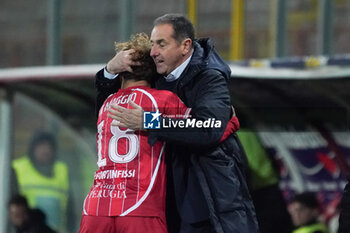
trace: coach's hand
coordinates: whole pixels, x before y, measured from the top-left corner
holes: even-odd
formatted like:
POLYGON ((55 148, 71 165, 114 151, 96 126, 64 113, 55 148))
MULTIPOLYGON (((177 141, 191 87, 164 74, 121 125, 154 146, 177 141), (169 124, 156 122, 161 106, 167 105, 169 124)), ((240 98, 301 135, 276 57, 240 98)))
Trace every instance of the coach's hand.
POLYGON ((128 101, 129 105, 134 109, 128 109, 120 106, 116 104, 111 104, 111 106, 109 107, 107 116, 115 120, 112 123, 113 126, 117 126, 131 129, 136 130, 142 130, 142 128, 143 122, 142 124, 143 116, 143 111, 142 107, 136 104, 132 101, 128 101))
POLYGON ((118 52, 107 64, 106 68, 109 73, 114 74, 115 74, 127 71, 131 72, 133 71, 131 67, 131 66, 135 66, 142 65, 140 64, 142 63, 133 61, 132 56, 132 54, 136 51, 133 49, 128 49, 130 50, 126 50, 118 52))

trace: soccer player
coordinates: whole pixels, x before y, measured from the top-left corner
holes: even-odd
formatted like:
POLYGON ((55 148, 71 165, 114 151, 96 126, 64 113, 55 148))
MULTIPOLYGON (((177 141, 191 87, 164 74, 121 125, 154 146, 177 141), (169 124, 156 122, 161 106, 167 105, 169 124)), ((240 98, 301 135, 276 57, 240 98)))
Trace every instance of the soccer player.
POLYGON ((99 110, 97 126, 97 141, 98 163, 99 169, 95 172, 94 183, 84 202, 83 215, 79 233, 86 233, 90 232, 99 233, 116 233, 123 232, 132 233, 141 232, 166 233, 167 229, 165 217, 166 169, 163 156, 165 143, 159 141, 151 147, 148 143, 147 132, 130 130, 112 125, 113 118, 108 117, 108 109, 115 104, 128 108, 133 108, 127 103, 131 100, 145 110, 153 113, 149 123, 155 123, 162 113, 168 116, 181 116, 186 117, 190 111, 173 92, 161 91, 149 88, 157 75, 155 65, 149 54, 151 46, 147 35, 142 33, 134 35, 128 42, 116 44, 117 50, 126 50, 133 49, 133 60, 141 63, 141 65, 132 67, 132 72, 127 71, 120 73, 121 87, 118 91, 107 98, 99 110))

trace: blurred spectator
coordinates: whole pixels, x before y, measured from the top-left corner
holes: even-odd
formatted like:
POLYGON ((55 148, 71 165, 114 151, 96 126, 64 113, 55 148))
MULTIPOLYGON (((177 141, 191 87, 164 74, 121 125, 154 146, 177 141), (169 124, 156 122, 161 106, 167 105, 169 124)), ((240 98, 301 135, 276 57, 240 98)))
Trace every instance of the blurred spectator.
MULTIPOLYGON (((349 230, 347 231, 338 231, 339 227, 339 209, 337 209, 333 216, 329 219, 328 224, 328 228, 330 232, 334 233, 336 232, 341 233, 350 232, 349 230)), ((347 222, 349 222, 348 220, 347 222)))
POLYGON ((329 233, 325 225, 319 221, 320 211, 320 207, 319 203, 315 194, 310 192, 303 192, 305 193, 298 194, 293 197, 288 208, 289 212, 291 215, 293 223, 296 228, 292 233, 329 233))
MULTIPOLYGON (((69 183, 68 172, 68 168, 66 164, 56 160, 56 141, 51 133, 38 131, 34 135, 30 143, 29 148, 28 155, 14 160, 13 165, 18 180, 19 192, 27 198, 29 206, 32 208, 38 208, 44 212, 47 217, 48 225, 53 229, 65 232, 67 221, 67 212, 69 183)), ((74 211, 69 211, 70 213, 74 211)))
POLYGON ((10 199, 8 207, 9 215, 9 219, 12 225, 15 229, 15 233, 56 233, 51 228, 46 225, 45 218, 45 214, 41 211, 37 209, 30 209, 28 205, 25 197, 20 195, 15 195, 10 199))
POLYGON ((287 206, 280 189, 278 185, 279 179, 274 167, 265 149, 261 143, 259 138, 253 131, 246 129, 241 129, 237 133, 247 156, 249 168, 248 172, 249 176, 249 183, 253 200, 256 210, 257 217, 259 225, 260 233, 290 233, 293 228, 292 222, 287 210, 287 206))

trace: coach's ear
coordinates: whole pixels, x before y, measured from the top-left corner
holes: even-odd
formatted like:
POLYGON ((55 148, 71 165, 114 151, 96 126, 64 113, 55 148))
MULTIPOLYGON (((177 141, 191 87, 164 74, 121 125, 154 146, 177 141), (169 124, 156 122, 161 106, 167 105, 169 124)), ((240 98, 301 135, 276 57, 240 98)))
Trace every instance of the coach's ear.
POLYGON ((187 38, 183 40, 181 44, 182 48, 182 55, 184 56, 188 54, 191 50, 192 44, 192 40, 189 38, 187 38))

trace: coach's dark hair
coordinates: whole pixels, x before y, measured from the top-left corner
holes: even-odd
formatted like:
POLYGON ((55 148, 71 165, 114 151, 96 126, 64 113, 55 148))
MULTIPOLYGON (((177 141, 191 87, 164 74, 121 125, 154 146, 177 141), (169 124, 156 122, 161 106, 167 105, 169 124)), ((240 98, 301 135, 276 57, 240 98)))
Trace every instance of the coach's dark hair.
POLYGON ((180 14, 176 14, 172 13, 170 14, 166 14, 162 16, 157 18, 154 22, 154 26, 165 24, 169 24, 172 25, 174 32, 173 38, 179 43, 184 40, 184 39, 189 38, 193 41, 194 41, 194 29, 193 25, 189 19, 188 19, 184 16, 180 14))
POLYGON ((130 80, 131 79, 137 81, 144 80, 153 85, 157 76, 158 78, 155 63, 150 55, 151 45, 150 40, 147 34, 143 33, 137 33, 139 34, 132 35, 129 41, 120 43, 115 43, 115 48, 117 52, 124 50, 134 49, 136 51, 132 55, 132 59, 141 63, 141 65, 131 66, 133 72, 126 71, 119 74, 126 80, 130 80))

